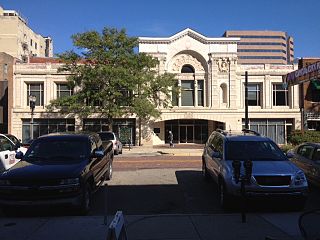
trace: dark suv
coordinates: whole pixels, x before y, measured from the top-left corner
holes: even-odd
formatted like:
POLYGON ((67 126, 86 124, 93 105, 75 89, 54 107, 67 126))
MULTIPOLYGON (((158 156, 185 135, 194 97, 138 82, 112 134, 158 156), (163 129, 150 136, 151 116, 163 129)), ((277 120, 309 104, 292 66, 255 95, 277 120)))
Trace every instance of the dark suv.
POLYGON ((236 196, 240 196, 240 182, 236 181, 234 172, 233 161, 240 162, 242 167, 241 171, 242 175, 244 174, 243 163, 246 160, 251 160, 252 164, 252 175, 249 183, 246 187, 246 195, 251 197, 283 196, 287 199, 295 199, 297 208, 303 208, 306 199, 308 186, 304 173, 297 167, 289 161, 287 157, 279 147, 270 139, 250 130, 245 130, 237 133, 218 129, 211 134, 205 145, 202 157, 202 171, 205 178, 212 177, 218 185, 221 205, 229 208, 236 196))
POLYGON ((94 133, 57 133, 39 137, 33 142, 25 155, 21 152, 16 153, 16 157, 22 159, 15 166, 0 174, 0 206, 7 206, 46 205, 59 204, 57 205, 66 204, 76 206, 85 214, 89 211, 91 203, 91 194, 107 180, 112 177, 112 165, 113 157, 112 142, 105 149, 98 134, 94 133))

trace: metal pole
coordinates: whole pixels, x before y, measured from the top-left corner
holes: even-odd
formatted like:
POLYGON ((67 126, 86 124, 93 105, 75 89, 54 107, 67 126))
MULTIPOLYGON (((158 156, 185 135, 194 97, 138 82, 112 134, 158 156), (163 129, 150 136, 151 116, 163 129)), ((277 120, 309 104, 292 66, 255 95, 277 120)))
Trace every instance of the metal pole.
POLYGON ((245 129, 249 129, 248 113, 248 73, 249 72, 245 71, 245 129))
POLYGON ((245 187, 245 180, 242 176, 240 181, 241 185, 241 201, 242 199, 241 203, 242 201, 241 205, 242 203, 241 209, 241 213, 242 223, 246 223, 246 204, 245 187))
POLYGON ((34 110, 32 107, 31 112, 31 121, 30 125, 31 123, 30 130, 30 134, 31 140, 33 140, 34 134, 33 133, 33 129, 34 121, 33 120, 34 110))
POLYGON ((229 72, 228 77, 229 78, 228 81, 229 86, 228 89, 228 99, 229 97, 228 101, 228 105, 229 109, 231 106, 231 102, 230 104, 231 98, 231 69, 230 71, 231 67, 231 61, 232 60, 228 59, 228 66, 229 64, 228 69, 229 72))

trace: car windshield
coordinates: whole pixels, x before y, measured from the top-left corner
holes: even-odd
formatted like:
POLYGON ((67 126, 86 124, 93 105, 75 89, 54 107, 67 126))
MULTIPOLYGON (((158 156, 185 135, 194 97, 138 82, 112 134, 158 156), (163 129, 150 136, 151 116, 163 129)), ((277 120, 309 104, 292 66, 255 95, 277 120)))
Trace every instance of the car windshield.
POLYGON ((82 161, 87 157, 89 153, 87 152, 88 146, 88 142, 83 139, 51 139, 49 140, 38 141, 31 145, 24 158, 24 160, 29 161, 35 161, 39 162, 43 161, 63 162, 82 161))
POLYGON ((7 135, 7 136, 14 144, 18 144, 19 142, 19 140, 15 137, 11 135, 7 135))
POLYGON ((228 141, 226 145, 226 160, 242 160, 263 161, 280 161, 287 160, 284 153, 280 149, 274 142, 268 141, 228 141))
POLYGON ((100 132, 99 135, 102 141, 111 140, 115 140, 114 135, 113 133, 109 132, 100 132))

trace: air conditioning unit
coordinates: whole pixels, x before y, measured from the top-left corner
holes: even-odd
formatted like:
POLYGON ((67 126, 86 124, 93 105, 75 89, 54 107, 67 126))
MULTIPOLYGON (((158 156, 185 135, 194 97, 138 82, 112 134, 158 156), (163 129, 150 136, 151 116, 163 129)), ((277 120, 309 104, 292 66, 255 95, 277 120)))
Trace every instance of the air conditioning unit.
POLYGON ((29 50, 28 49, 28 44, 25 42, 23 42, 22 45, 22 49, 25 51, 29 50))
POLYGON ((28 56, 26 55, 22 55, 22 62, 24 63, 28 63, 28 56))

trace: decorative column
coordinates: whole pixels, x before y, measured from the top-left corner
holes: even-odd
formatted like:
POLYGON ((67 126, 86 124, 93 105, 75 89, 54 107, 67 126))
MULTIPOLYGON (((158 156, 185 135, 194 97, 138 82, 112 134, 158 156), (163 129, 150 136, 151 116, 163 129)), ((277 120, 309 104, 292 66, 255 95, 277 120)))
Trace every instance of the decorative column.
POLYGON ((208 67, 207 82, 206 87, 206 104, 210 109, 212 106, 212 54, 210 53, 207 55, 209 56, 208 65, 208 67))
POLYGON ((194 106, 197 107, 198 105, 198 83, 196 78, 195 77, 194 75, 194 91, 195 91, 194 95, 195 99, 194 98, 195 102, 194 100, 194 106))

